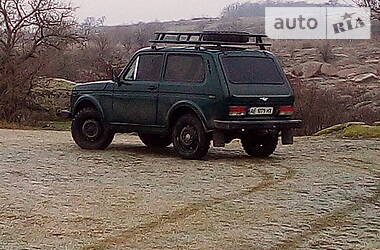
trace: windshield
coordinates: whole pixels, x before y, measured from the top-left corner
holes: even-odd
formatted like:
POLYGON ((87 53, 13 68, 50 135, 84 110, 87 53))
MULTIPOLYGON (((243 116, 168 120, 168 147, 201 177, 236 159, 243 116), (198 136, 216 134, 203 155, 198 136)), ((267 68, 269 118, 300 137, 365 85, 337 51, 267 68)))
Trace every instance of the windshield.
POLYGON ((231 83, 240 84, 281 84, 284 82, 279 72, 275 63, 272 58, 267 58, 247 56, 228 56, 222 58, 222 61, 225 72, 228 79, 231 83))

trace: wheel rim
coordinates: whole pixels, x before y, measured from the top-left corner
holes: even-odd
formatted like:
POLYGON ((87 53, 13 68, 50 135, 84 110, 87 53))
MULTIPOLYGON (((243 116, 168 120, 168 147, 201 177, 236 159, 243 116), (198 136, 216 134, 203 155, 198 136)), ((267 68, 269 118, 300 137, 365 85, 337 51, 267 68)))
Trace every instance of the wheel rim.
POLYGON ((95 120, 88 120, 84 122, 82 128, 82 132, 86 139, 90 141, 94 141, 95 140, 100 136, 101 132, 101 126, 99 122, 95 120))
POLYGON ((188 152, 192 152, 196 150, 198 146, 199 142, 199 137, 197 131, 195 127, 190 125, 185 125, 187 126, 183 127, 179 135, 178 140, 180 146, 184 151, 188 152))

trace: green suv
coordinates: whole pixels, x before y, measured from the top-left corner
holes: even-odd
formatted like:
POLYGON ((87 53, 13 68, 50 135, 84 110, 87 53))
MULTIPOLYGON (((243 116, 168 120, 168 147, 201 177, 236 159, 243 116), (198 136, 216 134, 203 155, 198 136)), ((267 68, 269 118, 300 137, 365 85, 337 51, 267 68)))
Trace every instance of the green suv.
POLYGON ((240 139, 246 153, 255 157, 268 157, 275 151, 280 136, 283 144, 293 144, 293 129, 301 126, 301 120, 292 120, 294 96, 290 85, 276 57, 265 49, 270 45, 263 42, 264 35, 257 35, 241 32, 205 32, 197 33, 159 32, 149 48, 139 50, 118 76, 114 76, 114 80, 79 84, 75 86, 72 92, 70 111, 61 111, 62 116, 72 119, 72 135, 74 140, 81 148, 93 150, 107 148, 111 143, 116 133, 124 133, 137 132, 143 143, 149 147, 166 147, 173 143, 175 151, 184 159, 201 159, 207 154, 212 140, 215 147, 223 147, 234 139, 240 139), (259 49, 249 49, 256 45, 259 49))

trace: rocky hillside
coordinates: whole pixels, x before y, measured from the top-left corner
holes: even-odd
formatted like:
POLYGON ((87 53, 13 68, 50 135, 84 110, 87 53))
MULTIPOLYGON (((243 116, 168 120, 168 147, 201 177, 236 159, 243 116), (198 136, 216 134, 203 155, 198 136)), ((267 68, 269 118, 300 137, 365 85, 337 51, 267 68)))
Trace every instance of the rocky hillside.
POLYGON ((273 48, 274 52, 279 56, 285 68, 286 73, 291 81, 301 81, 306 85, 313 85, 319 88, 333 90, 339 97, 347 100, 354 108, 369 108, 380 113, 380 48, 378 44, 367 42, 363 42, 347 46, 342 46, 338 44, 323 44, 319 47, 301 48, 281 48, 278 45, 273 48))

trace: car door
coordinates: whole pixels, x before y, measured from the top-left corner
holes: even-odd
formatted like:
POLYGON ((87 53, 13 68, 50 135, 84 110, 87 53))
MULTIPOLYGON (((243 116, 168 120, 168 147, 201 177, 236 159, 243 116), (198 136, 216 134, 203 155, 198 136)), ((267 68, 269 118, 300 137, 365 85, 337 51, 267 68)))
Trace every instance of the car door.
POLYGON ((157 113, 158 89, 163 59, 163 54, 155 53, 140 54, 134 58, 127 69, 123 72, 118 86, 115 86, 113 100, 113 122, 116 123, 135 124, 144 125, 155 125, 157 113))
POLYGON ((211 109, 209 96, 216 90, 209 89, 207 82, 206 60, 201 54, 185 53, 167 53, 163 78, 160 84, 157 121, 158 125, 165 125, 168 112, 176 103, 181 102, 192 103, 206 110, 211 109))

